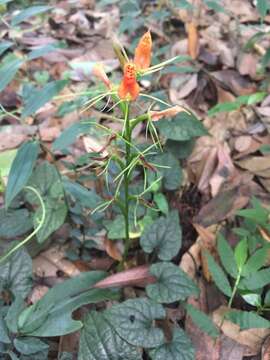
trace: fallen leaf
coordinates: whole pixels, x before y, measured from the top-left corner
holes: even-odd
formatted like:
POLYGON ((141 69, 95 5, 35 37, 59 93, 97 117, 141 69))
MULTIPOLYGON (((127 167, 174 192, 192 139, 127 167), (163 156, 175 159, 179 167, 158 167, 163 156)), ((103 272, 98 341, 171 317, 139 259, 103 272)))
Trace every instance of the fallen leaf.
POLYGON ((241 160, 237 161, 236 164, 242 168, 249 171, 254 174, 260 176, 264 178, 270 178, 270 155, 266 155, 268 156, 254 156, 241 160))
POLYGON ((104 247, 108 255, 115 260, 120 261, 122 260, 122 255, 117 242, 109 239, 106 236, 104 239, 104 247))
POLYGON ((198 56, 199 50, 199 39, 198 41, 199 36, 197 27, 195 23, 194 22, 190 22, 186 24, 186 28, 188 36, 188 53, 194 61, 198 56))

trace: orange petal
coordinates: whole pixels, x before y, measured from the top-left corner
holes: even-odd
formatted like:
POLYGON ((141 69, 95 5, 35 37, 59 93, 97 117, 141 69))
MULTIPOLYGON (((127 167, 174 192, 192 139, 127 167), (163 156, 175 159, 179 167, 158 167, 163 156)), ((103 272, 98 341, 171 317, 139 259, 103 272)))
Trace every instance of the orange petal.
POLYGON ((134 61, 138 69, 146 69, 150 66, 151 60, 152 44, 152 40, 150 31, 147 31, 141 38, 135 50, 135 54, 134 61))
POLYGON ((126 63, 124 69, 124 76, 118 90, 118 94, 121 99, 130 100, 135 100, 139 94, 140 89, 136 79, 136 73, 137 69, 134 63, 126 63))
POLYGON ((107 88, 111 89, 112 86, 108 77, 105 71, 104 66, 104 65, 100 63, 96 63, 98 64, 95 64, 92 71, 93 75, 97 77, 99 79, 105 84, 107 88))

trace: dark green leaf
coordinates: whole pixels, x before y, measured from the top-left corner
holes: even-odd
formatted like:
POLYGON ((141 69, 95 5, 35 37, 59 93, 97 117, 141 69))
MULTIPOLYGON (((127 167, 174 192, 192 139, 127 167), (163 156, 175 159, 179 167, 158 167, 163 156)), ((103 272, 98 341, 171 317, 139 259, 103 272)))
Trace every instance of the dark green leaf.
POLYGON ((270 328, 270 322, 257 314, 253 312, 249 311, 250 312, 244 311, 231 311, 227 313, 225 317, 234 323, 239 325, 241 330, 249 329, 254 328, 270 328))
POLYGON ((157 302, 162 303, 172 303, 179 300, 185 300, 189 296, 194 295, 198 295, 199 291, 195 284, 188 276, 184 271, 177 266, 171 263, 155 263, 150 268, 150 273, 157 278, 157 282, 146 287, 146 292, 149 297, 157 302))
POLYGON ((55 286, 47 292, 45 296, 34 304, 24 310, 19 316, 18 325, 19 330, 22 335, 46 337, 51 336, 59 336, 79 330, 83 325, 81 321, 73 320, 71 316, 73 311, 85 304, 94 303, 111 299, 115 299, 117 294, 113 291, 102 289, 91 288, 95 283, 103 279, 107 274, 100 271, 92 271, 79 274, 80 275, 55 286))
POLYGON ((181 328, 175 327, 173 331, 173 337, 172 341, 165 344, 150 351, 149 353, 152 360, 195 360, 195 352, 191 342, 184 331, 181 328))
POLYGON ((264 144, 260 146, 259 151, 261 151, 261 153, 266 154, 270 154, 270 145, 268 144, 264 144))
POLYGON ((0 266, 0 290, 8 289, 16 296, 26 297, 31 289, 32 285, 32 259, 24 249, 16 251, 9 259, 5 264, 0 266))
POLYGON ((262 18, 264 18, 266 16, 267 12, 270 8, 270 5, 269 0, 257 0, 257 6, 256 4, 259 13, 262 18))
POLYGON ((163 178, 163 183, 166 190, 176 190, 181 185, 182 179, 182 169, 180 168, 178 160, 170 153, 168 153, 164 152, 164 153, 154 156, 152 160, 155 167, 156 165, 157 171, 156 177, 162 176, 163 178))
POLYGON ((15 197, 23 188, 27 183, 31 175, 37 159, 39 151, 39 143, 35 141, 31 141, 24 144, 20 147, 12 164, 8 179, 8 182, 5 197, 5 203, 7 209, 11 202, 15 197))
POLYGON ((119 335, 122 338, 132 345, 148 348, 155 347, 161 345, 166 341, 162 330, 154 326, 154 320, 160 319, 164 319, 166 315, 164 308, 159 304, 144 298, 140 298, 138 299, 131 299, 119 304, 115 305, 106 312, 106 317, 115 330, 119 335))
POLYGON ((158 255, 159 259, 164 261, 171 260, 179 251, 181 247, 182 239, 182 235, 179 220, 178 212, 174 210, 166 217, 161 217, 148 227, 144 231, 140 239, 140 244, 143 249, 146 253, 150 253, 156 250, 158 255))
POLYGON ((270 61, 270 48, 269 48, 264 55, 261 60, 262 67, 265 68, 267 65, 268 67, 268 65, 270 61))
POLYGON ((191 153, 194 147, 195 141, 194 139, 190 139, 192 140, 182 141, 167 140, 165 145, 165 149, 169 152, 173 154, 177 159, 186 159, 191 153))
POLYGON ((194 116, 190 114, 184 113, 186 112, 182 112, 170 120, 161 120, 156 123, 155 124, 159 131, 165 138, 178 141, 186 141, 196 137, 202 136, 208 134, 202 123, 194 116))
POLYGON ((266 285, 269 284, 270 274, 270 268, 266 268, 268 269, 264 269, 251 274, 250 276, 242 280, 241 280, 240 284, 241 288, 245 288, 249 290, 254 290, 262 288, 266 285))
POLYGON ((56 95, 64 88, 68 81, 64 80, 58 80, 49 83, 45 85, 42 89, 33 91, 28 98, 25 105, 25 108, 23 109, 22 116, 23 119, 28 116, 33 114, 34 113, 44 105, 56 95))
POLYGON ((24 61, 21 59, 16 58, 3 64, 0 68, 0 92, 4 90, 7 85, 11 82, 15 75, 17 71, 23 63, 24 61))
POLYGON ((13 43, 8 41, 2 41, 0 44, 0 56, 9 48, 13 45, 13 43))
POLYGON ((17 296, 11 305, 8 310, 8 312, 5 318, 5 321, 9 330, 13 333, 17 333, 18 331, 18 325, 17 327, 18 318, 20 314, 23 310, 25 308, 25 304, 23 298, 19 296, 17 296))
POLYGON ((260 268, 264 266, 266 260, 268 255, 268 249, 265 248, 265 247, 261 247, 263 248, 259 249, 253 254, 251 256, 246 263, 243 269, 242 274, 244 276, 252 275, 252 273, 256 273, 260 268))
POLYGON ((24 234, 28 231, 33 227, 33 223, 30 217, 29 211, 25 209, 7 210, 1 207, 0 212, 0 237, 3 238, 11 239, 24 234))
POLYGON ((67 148, 75 142, 76 138, 80 135, 89 133, 90 129, 92 125, 89 120, 88 122, 80 122, 73 124, 69 127, 63 131, 59 138, 55 140, 51 148, 55 151, 59 150, 63 150, 67 148))
POLYGON ((53 8, 49 6, 45 6, 39 5, 41 6, 33 6, 20 11, 19 14, 15 15, 12 19, 12 23, 11 21, 12 26, 14 26, 24 21, 33 16, 38 15, 42 13, 52 9, 53 8))
MULTIPOLYGON (((56 230, 64 223, 67 212, 67 207, 65 202, 63 185, 61 180, 55 167, 47 162, 42 162, 35 170, 29 182, 29 184, 38 190, 43 198, 45 205, 46 212, 44 225, 41 228, 37 234, 37 238, 39 242, 43 242, 56 230)), ((36 228, 39 224, 42 213, 42 209, 35 195, 29 193, 27 196, 28 201, 36 206, 40 206, 35 210, 34 219, 34 224, 36 228)))
POLYGON ((0 312, 0 342, 7 344, 10 344, 11 342, 8 331, 6 324, 3 318, 3 316, 0 312))
POLYGON ((155 193, 153 199, 156 204, 158 208, 164 215, 168 215, 169 211, 169 207, 168 202, 166 196, 162 193, 155 193))
POLYGON ((64 180, 63 183, 64 188, 67 194, 69 194, 84 207, 87 208, 94 209, 102 200, 102 198, 98 195, 96 193, 93 189, 88 189, 77 183, 69 181, 70 180, 64 180))
POLYGON ((81 360, 130 360, 141 360, 142 358, 137 349, 126 342, 118 335, 102 313, 98 313, 92 310, 87 316, 83 323, 83 328, 80 335, 80 342, 78 359, 81 360))
POLYGON ((205 252, 206 253, 204 253, 207 259, 208 267, 212 277, 216 285, 219 289, 221 292, 230 297, 232 294, 232 290, 229 282, 224 272, 220 266, 216 263, 214 259, 210 254, 205 252))
POLYGON ((210 336, 214 338, 218 337, 219 333, 218 329, 213 322, 212 319, 203 312, 196 308, 192 305, 188 304, 184 307, 186 307, 188 315, 191 317, 195 325, 197 325, 202 331, 206 333, 210 336))
POLYGON ((224 237, 220 234, 218 237, 217 248, 218 246, 218 251, 220 258, 221 262, 223 266, 227 272, 229 274, 233 277, 236 278, 238 272, 236 262, 234 257, 234 253, 232 249, 224 237))
POLYGON ((48 54, 49 53, 57 51, 58 47, 54 44, 50 44, 38 48, 30 52, 27 56, 28 60, 33 60, 37 58, 41 57, 48 54))
POLYGON ((49 346, 45 343, 42 341, 36 338, 26 337, 19 337, 14 340, 14 345, 16 349, 17 350, 21 353, 25 355, 29 355, 34 354, 38 352, 48 352, 48 350, 49 346))

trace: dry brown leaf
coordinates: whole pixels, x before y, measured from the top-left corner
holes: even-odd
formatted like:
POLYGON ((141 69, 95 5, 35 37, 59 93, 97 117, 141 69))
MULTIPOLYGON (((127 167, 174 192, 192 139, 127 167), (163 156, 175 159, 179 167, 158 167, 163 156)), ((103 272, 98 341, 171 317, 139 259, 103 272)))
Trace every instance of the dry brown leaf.
POLYGON ((105 279, 100 281, 93 286, 96 288, 109 288, 114 287, 135 286, 139 286, 143 287, 149 284, 156 282, 156 278, 149 273, 149 266, 144 265, 137 267, 131 269, 114 274, 110 276, 105 279))
POLYGON ((0 132, 0 151, 17 148, 18 147, 25 141, 27 137, 25 134, 21 134, 15 133, 9 134, 4 132, 0 132))
POLYGON ((199 36, 197 27, 195 23, 191 22, 190 22, 186 24, 186 28, 188 35, 188 53, 194 61, 198 56, 199 50, 199 36))
POLYGON ((270 336, 268 336, 265 340, 262 347, 261 354, 261 360, 269 360, 270 358, 270 336))
POLYGON ((259 60, 260 59, 253 55, 255 54, 247 53, 242 53, 239 58, 237 66, 240 74, 243 75, 247 75, 254 79, 256 79, 257 75, 257 65, 259 60))
POLYGON ((116 241, 112 241, 106 237, 104 239, 104 247, 108 255, 115 260, 120 261, 122 260, 122 255, 118 245, 119 245, 116 241))
POLYGON ((249 171, 254 174, 255 174, 264 178, 270 178, 270 155, 266 155, 268 156, 255 156, 244 159, 236 162, 237 165, 244 169, 249 171))
MULTIPOLYGON (((258 354, 261 348, 262 344, 264 340, 270 333, 270 329, 261 329, 255 328, 257 329, 240 330, 239 326, 233 323, 228 320, 224 320, 221 328, 224 334, 230 338, 243 345, 247 346, 250 350, 249 355, 254 355, 258 354)), ((213 312, 213 320, 216 325, 220 327, 225 313, 228 311, 228 307, 222 306, 213 312)))
POLYGON ((201 251, 201 247, 198 241, 196 241, 182 257, 181 260, 179 267, 184 271, 193 279, 196 277, 197 270, 201 267, 201 255, 200 257, 201 251))

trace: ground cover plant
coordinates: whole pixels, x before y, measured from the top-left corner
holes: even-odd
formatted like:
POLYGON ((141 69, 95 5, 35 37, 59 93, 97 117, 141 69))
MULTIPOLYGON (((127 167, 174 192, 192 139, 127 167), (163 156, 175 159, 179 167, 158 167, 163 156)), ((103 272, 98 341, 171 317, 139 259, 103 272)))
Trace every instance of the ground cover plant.
POLYGON ((0 359, 166 359, 267 358, 269 354, 269 173, 269 40, 269 5, 267 1, 247 2, 240 7, 237 1, 228 4, 224 1, 137 2, 121 1, 43 3, 0 0, 2 42, 0 46, 0 122, 0 171, 1 198, 0 221, 0 359))

